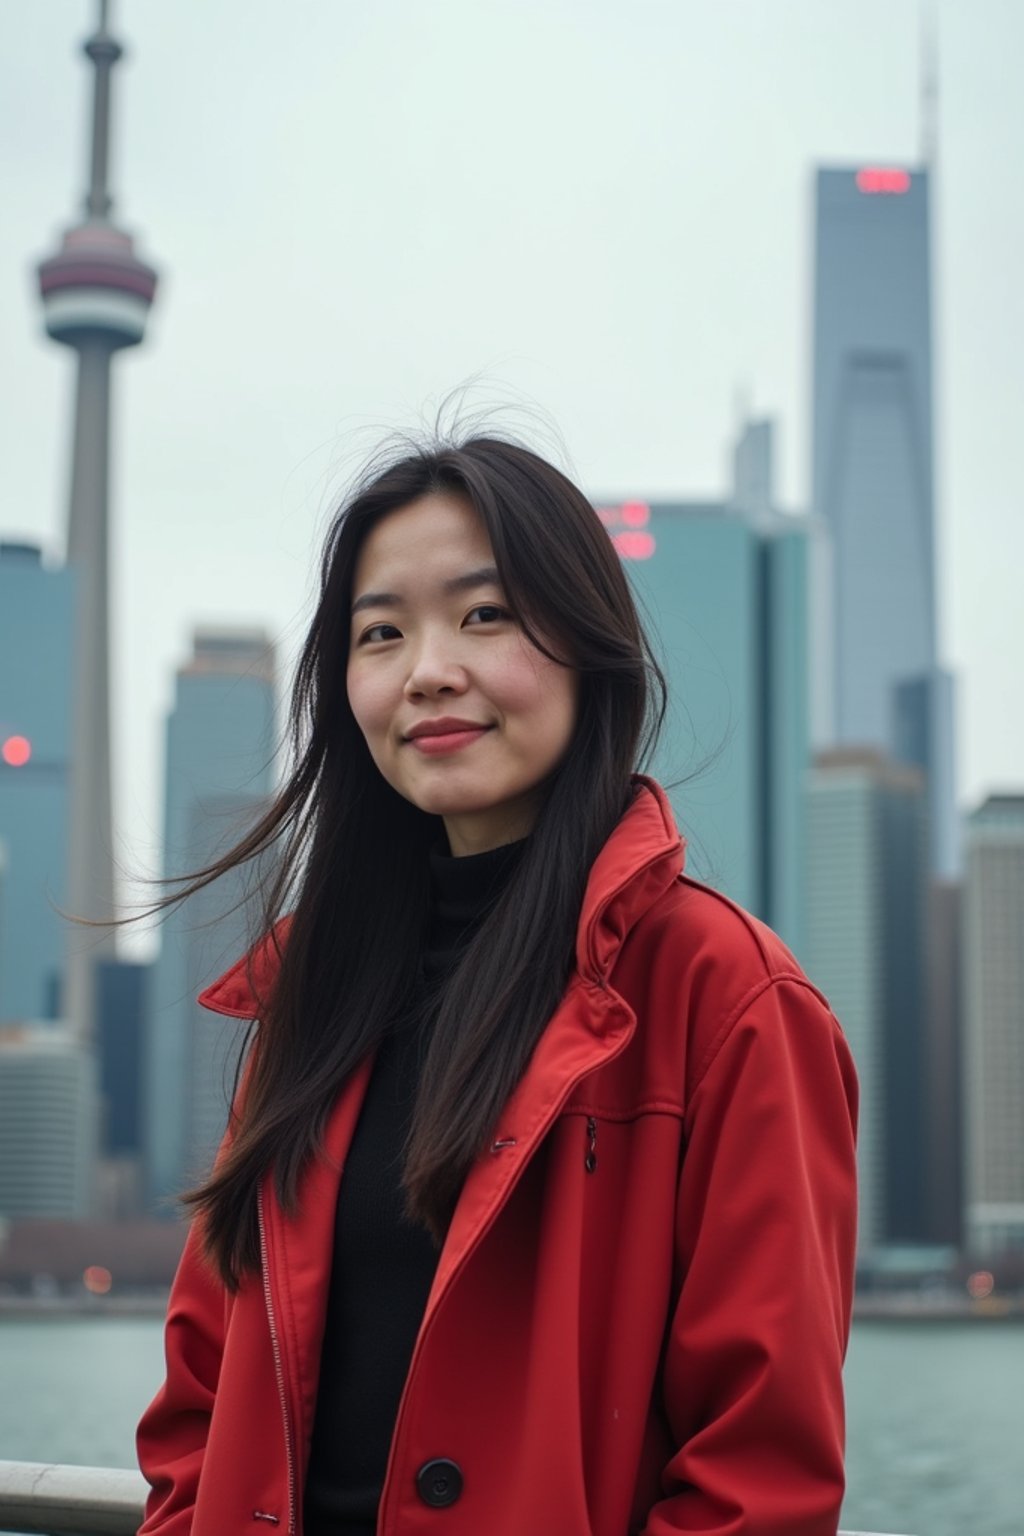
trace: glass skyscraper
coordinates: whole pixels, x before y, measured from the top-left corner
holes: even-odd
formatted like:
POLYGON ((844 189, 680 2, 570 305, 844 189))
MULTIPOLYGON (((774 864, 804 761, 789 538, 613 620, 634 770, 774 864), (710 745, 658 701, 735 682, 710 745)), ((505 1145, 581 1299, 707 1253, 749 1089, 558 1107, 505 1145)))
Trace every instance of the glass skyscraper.
POLYGON ((71 669, 74 579, 69 569, 47 567, 38 546, 0 542, 0 840, 7 847, 0 914, 0 1020, 36 1020, 57 1015, 66 946, 66 922, 57 909, 65 905, 68 811, 68 782, 71 736, 71 669))
POLYGON ((929 1235, 924 1122, 927 1102, 924 933, 927 874, 927 821, 923 775, 915 768, 893 762, 875 749, 847 748, 819 755, 808 778, 807 969, 812 980, 823 989, 843 1026, 855 1058, 862 1091, 858 1138, 859 1192, 858 1250, 865 1257, 885 1243, 920 1241, 929 1235))
POLYGON ((600 502, 600 513, 625 564, 669 684, 671 702, 652 770, 669 791, 680 826, 688 840, 687 869, 770 923, 797 954, 802 951, 804 922, 804 826, 803 777, 809 762, 808 691, 808 520, 771 509, 769 432, 767 423, 756 423, 744 435, 737 450, 737 490, 728 502, 600 502))
POLYGON ((913 708, 929 722, 916 730, 916 743, 927 748, 927 764, 916 751, 909 759, 928 771, 933 872, 955 874, 957 843, 952 778, 953 745, 950 681, 938 668, 934 529, 932 319, 928 169, 824 168, 817 172, 814 288, 813 511, 824 519, 832 541, 829 635, 832 721, 826 736, 835 743, 870 746, 902 756, 906 748, 906 693, 898 703, 897 690, 914 682, 923 696, 913 708))
POLYGON ((0 1218, 89 1218, 93 1213, 96 1158, 97 1098, 96 1064, 91 1052, 70 1027, 60 1023, 0 1025, 0 1218))
POLYGON ((1024 795, 992 795, 969 817, 964 904, 964 1029, 966 1177, 965 1234, 968 1246, 975 1254, 995 1254, 1012 1249, 1024 1251, 1024 1025, 1021 1006, 1024 995, 1024 795))
MULTIPOLYGON (((243 874, 237 872, 185 902, 163 923, 161 949, 151 977, 145 1072, 144 1134, 147 1194, 151 1203, 175 1195, 204 1172, 226 1121, 230 1084, 230 1048, 235 1034, 229 1022, 197 1008, 195 994, 240 955, 248 940, 243 874)), ((226 850, 252 824, 272 788, 276 742, 274 661, 271 643, 261 631, 215 630, 196 633, 192 660, 177 673, 174 707, 168 721, 165 800, 164 873, 168 878, 192 872, 226 850)))
POLYGON ((886 178, 851 169, 820 169, 817 176, 814 354, 813 505, 827 520, 834 544, 835 728, 837 741, 887 747, 891 736, 891 691, 898 681, 930 671, 936 655, 932 425, 932 366, 928 172, 893 172, 886 178))

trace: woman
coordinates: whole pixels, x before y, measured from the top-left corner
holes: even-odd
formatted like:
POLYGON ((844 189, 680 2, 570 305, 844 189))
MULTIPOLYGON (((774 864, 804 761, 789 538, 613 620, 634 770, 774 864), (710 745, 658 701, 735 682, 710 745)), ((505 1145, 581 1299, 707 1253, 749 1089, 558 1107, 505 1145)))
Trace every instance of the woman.
POLYGON ((849 1052, 827 1004, 770 930, 682 872, 682 844, 661 787, 634 773, 661 689, 618 558, 594 510, 564 475, 522 446, 480 437, 409 454, 372 476, 336 521, 324 559, 320 602, 299 665, 293 711, 297 765, 263 823, 188 890, 265 849, 280 848, 264 941, 202 996, 213 1011, 259 1022, 223 1148, 208 1182, 188 1197, 196 1211, 167 1318, 167 1380, 139 1426, 139 1459, 151 1486, 144 1536, 223 1536, 252 1531, 442 1536, 834 1536, 843 1487, 841 1365, 848 1331, 853 1261, 855 1080, 849 1052))

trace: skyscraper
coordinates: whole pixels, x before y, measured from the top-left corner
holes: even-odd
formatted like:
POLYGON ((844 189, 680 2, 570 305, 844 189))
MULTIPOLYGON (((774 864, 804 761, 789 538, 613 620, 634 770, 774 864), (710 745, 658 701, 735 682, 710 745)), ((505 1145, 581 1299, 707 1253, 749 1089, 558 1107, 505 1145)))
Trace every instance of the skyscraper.
POLYGON ((961 866, 959 822, 955 811, 954 740, 954 683, 950 673, 936 666, 932 671, 897 683, 893 696, 892 748, 899 760, 919 767, 926 774, 930 844, 932 852, 932 870, 937 880, 947 883, 959 876, 961 866))
MULTIPOLYGON (((160 954, 152 976, 147 1044, 144 1134, 148 1196, 153 1202, 177 1193, 203 1171, 226 1121, 231 1049, 235 1036, 229 1022, 212 1016, 195 1006, 196 993, 246 948, 249 911, 245 903, 245 872, 236 872, 188 900, 164 921, 160 954)), ((224 851, 252 824, 272 788, 275 750, 275 677, 272 644, 261 631, 206 630, 195 633, 193 658, 177 674, 174 705, 167 727, 164 839, 164 874, 169 880, 199 868, 224 851)))
POLYGON ((936 658, 932 420, 932 358, 929 241, 929 180, 927 171, 820 169, 817 176, 814 353, 813 505, 826 518, 834 544, 835 700, 837 741, 887 746, 891 736, 890 698, 896 682, 931 670, 936 658))
POLYGON ((965 1237, 969 1250, 981 1254, 1024 1248, 1024 795, 992 795, 969 817, 964 895, 964 1037, 966 1174, 965 1237))
POLYGON ((138 1215, 142 1205, 143 1049, 147 1016, 146 997, 152 966, 122 959, 107 960, 97 966, 95 1055, 97 1060, 101 1114, 97 1178, 98 1212, 111 1219, 138 1215))
MULTIPOLYGON (((78 583, 73 652, 73 720, 66 902, 72 914, 103 919, 114 912, 110 753, 108 603, 108 506, 111 360, 115 351, 140 343, 156 286, 156 272, 135 255, 132 238, 112 223, 108 177, 112 71, 123 50, 107 29, 108 0, 99 0, 99 26, 83 47, 94 68, 89 187, 82 221, 66 231, 59 253, 40 263, 39 282, 48 334, 77 353, 77 379, 67 546, 67 558, 78 583)), ((92 1033, 95 1000, 93 970, 96 960, 113 952, 113 938, 70 928, 62 1015, 86 1036, 92 1033)))
POLYGON ((807 520, 773 510, 771 486, 771 435, 768 423, 757 423, 742 436, 737 453, 737 491, 728 501, 707 503, 630 502, 600 505, 599 511, 628 570, 670 685, 670 706, 653 769, 669 789, 679 821, 689 840, 688 869, 770 922, 798 954, 803 945, 804 812, 801 781, 809 760, 807 520))
POLYGON ((917 747, 926 746, 931 803, 931 866, 938 875, 953 875, 956 858, 950 681, 939 673, 936 607, 929 169, 865 168, 820 169, 817 174, 814 299, 813 510, 825 520, 832 542, 830 583, 832 740, 901 754, 907 741, 898 724, 897 688, 914 682, 931 697, 923 707, 929 726, 916 732, 917 747))
POLYGON ((927 991, 925 1042, 927 1096, 925 1157, 929 1190, 929 1231, 932 1242, 960 1247, 963 1233, 963 1123, 964 1091, 962 1066, 962 886, 959 882, 932 880, 929 888, 926 924, 927 991))
POLYGON ((92 1214, 97 1122, 95 1061, 85 1043, 64 1024, 35 1024, 0 1026, 0 1217, 53 1217, 84 1218, 92 1214))
POLYGON ((848 748, 818 755, 808 779, 807 970, 812 980, 823 989, 845 1030, 857 1065, 862 1091, 858 1149, 860 1177, 859 1248, 864 1255, 888 1241, 911 1242, 929 1235, 923 1125, 926 1101, 924 1046, 925 969, 924 932, 927 879, 927 828, 923 776, 914 768, 894 763, 875 750, 848 748))
POLYGON ((0 835, 7 852, 3 902, 0 906, 0 1021, 52 1018, 57 1013, 65 956, 67 924, 58 911, 67 901, 66 858, 71 740, 71 664, 75 590, 72 572, 45 566, 38 546, 0 542, 0 835))

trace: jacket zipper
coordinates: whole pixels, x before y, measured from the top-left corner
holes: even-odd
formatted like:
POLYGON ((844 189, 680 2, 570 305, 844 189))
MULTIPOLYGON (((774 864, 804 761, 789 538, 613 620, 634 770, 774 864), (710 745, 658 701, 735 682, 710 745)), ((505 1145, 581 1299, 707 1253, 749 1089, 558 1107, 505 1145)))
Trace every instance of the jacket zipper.
POLYGON ((587 1174, 595 1173, 597 1166, 597 1122, 595 1117, 589 1116, 586 1122, 587 1148, 584 1161, 587 1174))
POLYGON ((288 1521, 287 1530, 290 1536, 295 1530, 295 1467, 282 1356, 276 1324, 270 1281, 264 1214, 262 1187, 257 1190, 257 1207, 263 1288, 282 1417, 286 1449, 288 1476, 288 1521))
MULTIPOLYGON (((409 1389, 437 1315, 441 1297, 417 1336, 400 1400, 391 1442, 378 1514, 378 1519, 390 1512, 394 1496, 389 1497, 397 1451, 408 1410, 409 1389)), ((507 1198, 507 1190, 504 1198, 493 1207, 446 1283, 444 1294, 448 1293, 496 1219, 507 1198)), ((546 1124, 536 1139, 535 1146, 539 1145, 567 1102, 578 1080, 574 1079, 566 1085, 563 1092, 549 1112, 546 1124)), ((622 1040, 605 1060, 606 1064, 620 1055, 628 1041, 622 1040)), ((596 1144, 596 1121, 591 1134, 588 1118, 588 1140, 596 1144)), ((509 1138, 506 1145, 515 1146, 517 1138, 509 1138)), ((594 1155, 596 1168, 596 1154, 592 1147, 588 1155, 594 1155)))

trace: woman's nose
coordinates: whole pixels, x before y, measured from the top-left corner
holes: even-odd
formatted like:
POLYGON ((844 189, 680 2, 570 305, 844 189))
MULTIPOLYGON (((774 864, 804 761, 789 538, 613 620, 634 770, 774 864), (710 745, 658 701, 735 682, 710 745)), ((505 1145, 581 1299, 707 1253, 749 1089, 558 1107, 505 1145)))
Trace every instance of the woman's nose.
POLYGON ((467 684, 466 673, 450 647, 441 642, 435 640, 422 643, 416 653, 406 681, 405 690, 406 696, 413 697, 445 692, 458 693, 465 690, 467 684))

